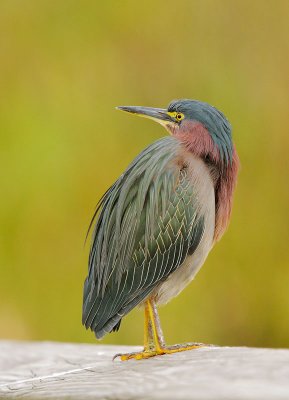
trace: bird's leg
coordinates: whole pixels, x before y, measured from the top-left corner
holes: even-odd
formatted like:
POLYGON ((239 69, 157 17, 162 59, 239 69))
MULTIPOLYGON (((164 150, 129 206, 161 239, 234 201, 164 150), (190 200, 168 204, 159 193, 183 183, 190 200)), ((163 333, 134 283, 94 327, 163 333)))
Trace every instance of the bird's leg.
POLYGON ((157 354, 155 348, 154 336, 153 331, 153 326, 152 321, 150 315, 149 304, 149 300, 145 302, 144 313, 144 348, 142 352, 138 352, 122 354, 118 354, 113 358, 115 359, 116 357, 120 357, 122 361, 128 360, 131 359, 139 359, 148 358, 153 356, 157 354))
POLYGON ((166 347, 163 334, 157 309, 154 299, 148 299, 145 303, 145 310, 144 333, 144 350, 140 352, 129 353, 125 354, 117 354, 114 358, 119 356, 121 359, 123 361, 131 359, 143 359, 152 357, 158 355, 170 354, 183 351, 195 349, 204 345, 200 343, 196 343, 180 344, 166 347))
POLYGON ((147 300, 148 309, 151 322, 152 326, 152 330, 154 338, 155 348, 155 355, 171 354, 174 353, 198 348, 204 346, 203 344, 199 343, 195 343, 179 344, 171 346, 166 346, 165 343, 163 334, 155 302, 152 298, 151 300, 147 300))
POLYGON ((144 331, 144 352, 148 352, 153 351, 155 347, 154 344, 154 339, 152 327, 152 323, 150 317, 150 315, 147 302, 145 304, 145 308, 144 331))
POLYGON ((146 305, 148 312, 150 321, 154 344, 155 349, 158 353, 161 349, 165 347, 165 343, 163 334, 157 309, 155 302, 153 299, 148 299, 146 303, 146 305))

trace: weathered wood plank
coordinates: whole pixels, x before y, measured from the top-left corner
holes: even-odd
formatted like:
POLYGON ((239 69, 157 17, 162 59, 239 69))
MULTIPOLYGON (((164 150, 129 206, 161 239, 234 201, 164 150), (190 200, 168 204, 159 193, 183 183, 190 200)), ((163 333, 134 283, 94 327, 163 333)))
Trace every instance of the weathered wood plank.
POLYGON ((36 343, 1 341, 0 346, 0 398, 51 399, 177 399, 231 399, 260 399, 264 400, 289 399, 289 350, 260 349, 254 348, 205 347, 196 350, 139 361, 132 360, 127 362, 112 361, 113 354, 120 352, 134 351, 136 349, 126 347, 42 342, 36 343))

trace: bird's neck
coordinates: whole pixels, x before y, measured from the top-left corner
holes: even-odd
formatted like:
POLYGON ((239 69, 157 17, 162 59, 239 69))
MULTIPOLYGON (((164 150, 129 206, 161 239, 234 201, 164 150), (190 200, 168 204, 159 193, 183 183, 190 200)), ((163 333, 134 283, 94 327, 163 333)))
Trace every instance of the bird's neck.
POLYGON ((219 152, 214 142, 207 129, 200 123, 196 121, 197 122, 184 122, 182 129, 177 129, 170 132, 175 137, 192 153, 198 157, 204 158, 206 155, 210 155, 211 160, 214 162, 219 162, 220 158, 219 152))
POLYGON ((235 146, 233 148, 232 160, 226 167, 221 169, 219 175, 218 179, 215 185, 215 227, 214 240, 218 241, 224 233, 228 226, 231 214, 232 209, 233 195, 235 187, 237 182, 237 178, 239 167, 239 158, 236 151, 235 146))
POLYGON ((196 156, 201 158, 208 164, 215 189, 215 228, 214 239, 215 241, 219 240, 225 231, 229 223, 232 209, 233 194, 236 185, 239 166, 239 159, 234 145, 231 159, 228 163, 224 163, 220 158, 220 154, 212 138, 205 127, 200 123, 197 122, 186 127, 186 130, 172 132, 173 136, 180 140, 187 150, 196 156))

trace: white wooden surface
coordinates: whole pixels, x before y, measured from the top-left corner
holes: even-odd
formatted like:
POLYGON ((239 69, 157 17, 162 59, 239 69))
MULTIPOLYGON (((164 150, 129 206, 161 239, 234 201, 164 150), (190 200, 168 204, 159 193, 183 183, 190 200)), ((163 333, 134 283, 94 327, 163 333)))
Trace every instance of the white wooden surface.
POLYGON ((211 347, 139 361, 132 360, 127 362, 111 361, 115 353, 137 350, 129 347, 41 342, 16 342, 0 341, 0 399, 16 398, 35 399, 126 399, 168 399, 213 399, 220 400, 251 399, 270 400, 289 399, 289 350, 282 350, 247 348, 211 347))

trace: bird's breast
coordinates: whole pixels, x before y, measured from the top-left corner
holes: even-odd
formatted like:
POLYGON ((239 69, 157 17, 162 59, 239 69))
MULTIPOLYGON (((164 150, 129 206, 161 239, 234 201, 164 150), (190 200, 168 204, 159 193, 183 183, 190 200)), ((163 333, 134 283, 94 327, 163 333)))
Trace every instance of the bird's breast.
POLYGON ((178 295, 184 288, 192 280, 203 264, 207 256, 213 245, 215 225, 215 196, 213 180, 209 169, 202 159, 195 156, 181 149, 177 162, 179 166, 182 165, 187 169, 187 175, 197 200, 197 214, 204 218, 204 229, 201 241, 192 255, 188 255, 181 266, 174 272, 163 282, 157 287, 156 294, 156 300, 158 304, 165 304, 172 298, 178 295))

